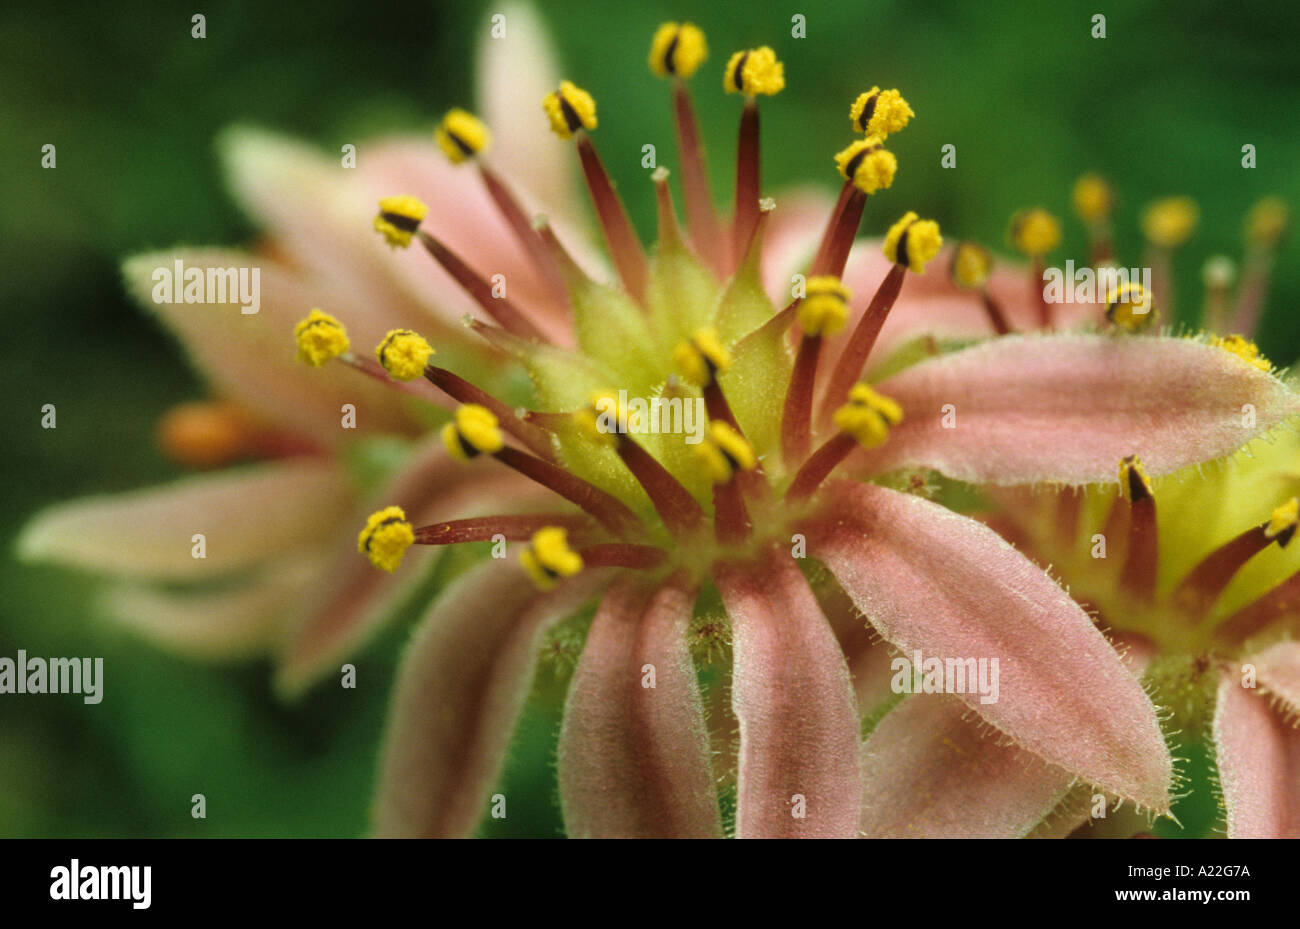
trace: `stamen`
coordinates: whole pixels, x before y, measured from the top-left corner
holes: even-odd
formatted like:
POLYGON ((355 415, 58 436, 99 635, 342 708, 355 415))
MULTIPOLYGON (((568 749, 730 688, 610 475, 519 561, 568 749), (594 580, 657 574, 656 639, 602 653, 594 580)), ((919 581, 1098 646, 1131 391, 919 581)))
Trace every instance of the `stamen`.
POLYGON ((989 250, 973 242, 960 242, 954 251, 949 276, 958 287, 978 291, 987 316, 996 334, 1003 335, 1010 333, 1011 328, 1000 305, 987 289, 987 282, 991 272, 993 257, 989 250))
POLYGON ((711 326, 696 331, 690 340, 677 345, 673 354, 674 366, 686 381, 699 387, 706 388, 715 383, 717 374, 729 370, 732 358, 731 353, 720 341, 717 330, 711 326))
POLYGON ((1075 211, 1086 227, 1090 244, 1090 262, 1095 267, 1107 264, 1113 257, 1111 238, 1110 219, 1115 200, 1114 193, 1109 183, 1101 175, 1089 173, 1078 178, 1073 189, 1072 198, 1075 211))
POLYGON ((1236 277, 1236 266, 1232 259, 1222 255, 1215 255, 1207 259, 1202 269, 1202 280, 1205 292, 1205 299, 1202 318, 1202 326, 1206 331, 1213 332, 1230 331, 1235 328, 1230 301, 1230 291, 1236 277))
POLYGON ((1260 370, 1268 372, 1272 370, 1272 364, 1266 357, 1260 354, 1258 347, 1254 343, 1239 335, 1230 335, 1225 337, 1211 336, 1209 340, 1209 344, 1227 351, 1260 370))
POLYGON ((798 501, 812 494, 838 465, 859 445, 866 448, 876 447, 887 439, 890 429, 903 421, 903 411, 895 401, 877 392, 866 383, 857 383, 849 391, 848 402, 836 410, 833 419, 840 431, 815 451, 798 472, 786 494, 787 501, 798 501))
POLYGON ((850 118, 854 128, 868 136, 875 136, 883 140, 889 135, 902 130, 915 114, 897 89, 883 90, 874 86, 870 91, 861 94, 850 107, 850 118))
POLYGON ((1135 455, 1127 457, 1120 462, 1119 477, 1123 499, 1128 503, 1129 519, 1128 545, 1120 577, 1120 586, 1142 600, 1150 602, 1154 597, 1158 557, 1158 543, 1155 501, 1149 481, 1139 458, 1135 455))
POLYGON ((506 445, 494 454, 495 458, 537 483, 550 489, 593 516, 603 526, 615 535, 624 536, 640 533, 640 519, 622 501, 561 467, 506 445))
POLYGON ((568 294, 560 271, 550 251, 546 248, 528 215, 510 189, 493 169, 480 159, 476 164, 485 187, 517 239, 525 249, 547 286, 552 300, 558 306, 563 307, 568 305, 568 294))
POLYGON ((459 164, 480 154, 489 146, 491 138, 488 128, 482 121, 472 114, 460 108, 452 108, 444 117, 434 131, 434 140, 453 164, 459 164))
POLYGON ((1171 266, 1172 251, 1187 241, 1195 230, 1199 220, 1199 210, 1194 201, 1186 197, 1174 197, 1157 201, 1149 205, 1144 212, 1141 222, 1144 235, 1148 243, 1146 265, 1151 268, 1153 292, 1171 318, 1176 317, 1171 266))
POLYGON ((358 536, 358 552, 366 555, 374 566, 391 573, 399 567, 406 550, 414 541, 414 533, 402 509, 396 506, 389 506, 372 514, 358 536))
POLYGON ((384 197, 379 202, 379 213, 373 221, 373 228, 382 234, 390 246, 404 248, 409 246, 412 236, 428 213, 428 207, 416 197, 408 195, 384 197))
POLYGON ((1243 279, 1231 326, 1232 330, 1254 335, 1268 293, 1269 281, 1278 243, 1285 231, 1289 221, 1288 208, 1280 198, 1270 197, 1257 202, 1248 215, 1246 223, 1247 249, 1243 279))
POLYGON ((1237 648, 1252 638, 1269 630, 1282 620, 1289 618, 1293 620, 1300 612, 1300 572, 1296 572, 1278 584, 1254 601, 1238 610, 1226 619, 1215 631, 1215 636, 1218 641, 1237 648))
POLYGON ((504 449, 504 438, 496 415, 483 406, 470 403, 458 407, 451 422, 444 425, 440 433, 445 447, 452 456, 462 461, 469 461, 484 453, 493 454, 504 449))
POLYGON ((429 233, 419 231, 418 236, 425 249, 443 268, 475 301, 490 317, 505 329, 523 338, 541 342, 549 341, 508 298, 494 296, 492 285, 455 253, 429 233))
POLYGON ((667 22, 660 25, 653 36, 648 59, 648 65, 653 73, 662 77, 673 76, 688 80, 707 58, 708 51, 704 33, 692 23, 667 22))
POLYGON ((485 408, 497 418, 502 429, 513 436, 540 457, 553 461, 554 453, 548 440, 541 430, 520 418, 511 408, 484 390, 446 369, 430 365, 425 367, 424 374, 426 379, 453 399, 463 404, 476 405, 485 408))
POLYGON ((864 139, 856 141, 835 155, 835 161, 843 177, 854 184, 857 189, 867 195, 891 186, 897 170, 897 158, 884 148, 881 138, 870 136, 864 139))
POLYGON ((631 543, 603 543, 582 549, 580 554, 587 568, 610 567, 618 567, 645 570, 650 570, 658 567, 666 561, 667 554, 663 549, 650 545, 631 543))
POLYGON ((821 422, 827 422, 834 410, 834 398, 846 396, 860 375, 882 327, 900 292, 907 268, 923 274, 925 265, 936 256, 942 244, 938 225, 932 220, 918 220, 916 213, 908 211, 887 233, 883 246, 884 253, 894 264, 880 285, 842 352, 828 383, 821 411, 821 422))
POLYGON ((1031 285, 1033 289, 1033 301, 1039 308, 1040 325, 1044 328, 1051 328, 1053 321, 1051 307, 1046 301, 1043 289, 1043 274, 1045 266, 1045 256, 1059 245, 1061 237, 1060 222, 1052 215, 1040 207, 1020 211, 1012 217, 1008 235, 1012 245, 1028 257, 1032 264, 1031 285))
POLYGON ((551 590, 559 579, 576 575, 584 568, 584 558, 569 547, 566 530, 558 526, 549 526, 538 530, 533 534, 529 546, 520 554, 520 562, 535 584, 542 590, 551 590))
POLYGON ((850 180, 846 180, 830 216, 818 250, 810 267, 810 274, 842 275, 850 251, 860 223, 867 196, 850 180))
POLYGON ((715 537, 722 544, 737 544, 748 537, 752 529, 752 524, 745 504, 740 480, 735 479, 738 475, 755 472, 758 462, 751 446, 735 428, 722 421, 711 421, 708 433, 704 440, 694 447, 714 486, 715 537))
POLYGON ((596 398, 590 410, 582 411, 576 417, 597 440, 611 442, 617 454, 648 495, 656 511, 667 528, 676 536, 686 535, 696 530, 704 519, 704 513, 698 502, 682 484, 652 455, 628 435, 629 427, 627 410, 620 407, 618 395, 607 393, 596 398))
POLYGON ((1113 325, 1122 330, 1131 334, 1140 332, 1150 327, 1159 314, 1153 303, 1150 295, 1138 282, 1125 282, 1112 287, 1107 298, 1106 319, 1113 325))
POLYGON ((782 451, 787 466, 792 466, 807 454, 811 438, 811 411, 816 372, 823 342, 822 337, 805 335, 800 341, 785 400, 782 422, 782 451))
POLYGON ((295 326, 294 334, 297 341, 299 360, 313 367, 319 367, 325 363, 348 352, 350 344, 345 327, 335 318, 314 307, 307 317, 295 326))
POLYGON ((561 513, 542 513, 537 514, 514 514, 468 518, 433 524, 414 529, 414 544, 433 545, 445 545, 484 541, 495 541, 498 535, 509 541, 529 540, 535 532, 548 526, 558 526, 575 533, 591 534, 596 530, 585 515, 561 513))
POLYGON ((1293 498, 1274 511, 1269 521, 1247 530, 1209 554, 1191 570, 1173 593, 1174 601, 1187 615, 1190 621, 1197 622, 1205 617, 1236 574, 1253 556, 1275 542, 1284 549, 1295 534, 1300 517, 1300 501, 1293 498))
POLYGON ((395 329, 389 331, 383 340, 375 347, 375 356, 388 374, 395 379, 401 381, 409 381, 419 377, 423 374, 429 358, 434 354, 434 350, 424 338, 410 329, 395 329))
POLYGON ((771 48, 765 47, 734 53, 724 71, 724 88, 727 92, 743 94, 746 98, 739 126, 732 245, 733 267, 738 266, 759 216, 760 182, 760 131, 757 95, 774 95, 784 88, 783 63, 779 61, 771 48))

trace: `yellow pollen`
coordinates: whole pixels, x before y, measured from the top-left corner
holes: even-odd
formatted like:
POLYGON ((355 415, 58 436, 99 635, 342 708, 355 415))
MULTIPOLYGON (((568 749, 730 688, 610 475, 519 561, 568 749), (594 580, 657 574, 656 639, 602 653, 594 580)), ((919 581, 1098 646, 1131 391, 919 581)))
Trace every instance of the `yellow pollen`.
POLYGON ((298 359, 304 363, 314 367, 318 367, 348 351, 350 346, 349 340, 344 327, 338 320, 314 307, 308 317, 296 324, 294 333, 298 348, 298 359))
POLYGON ((923 273, 925 265, 936 256, 942 245, 942 239, 937 222, 930 220, 919 220, 916 213, 909 211, 888 230, 883 245, 883 252, 890 261, 907 267, 915 273, 923 273))
POLYGON ((714 420, 710 422, 707 437, 692 448, 714 484, 727 484, 738 470, 754 470, 757 466, 757 459, 751 446, 737 430, 724 421, 714 420))
POLYGON ((906 101, 896 89, 884 90, 874 87, 869 91, 859 95, 850 108, 850 117, 854 127, 868 136, 875 136, 883 140, 889 135, 903 129, 915 114, 906 101))
POLYGON ((414 543, 414 532, 402 509, 396 506, 389 506, 372 514, 358 537, 358 552, 367 555, 373 566, 393 573, 399 566, 408 547, 414 543))
POLYGON ((1289 218, 1289 213, 1286 203, 1278 197, 1268 197, 1257 202, 1250 210, 1246 222, 1246 234, 1251 243, 1271 248, 1275 246, 1285 231, 1289 218))
POLYGON ((416 197, 409 195, 388 196, 379 201, 379 214, 374 218, 373 228, 382 234, 390 246, 404 248, 409 246, 412 236, 428 212, 428 207, 416 197))
POLYGON ((872 136, 856 141, 835 155, 835 161, 841 175, 852 182, 859 190, 869 195, 892 185, 897 168, 897 159, 892 153, 882 147, 882 140, 877 137, 872 136))
POLYGON ((984 247, 972 242, 962 242, 955 248, 951 270, 951 277, 958 286, 969 289, 983 288, 990 276, 993 258, 992 253, 984 247))
POLYGON ((520 554, 520 563, 533 581, 542 590, 551 590, 558 579, 575 575, 583 569, 582 557, 568 545, 566 529, 558 527, 544 527, 533 534, 529 546, 520 554))
POLYGON ((730 57, 723 75, 724 90, 729 93, 741 93, 748 97, 763 95, 775 95, 785 87, 783 63, 777 59, 775 52, 770 47, 764 46, 754 49, 737 52, 730 57))
POLYGON ((1173 197, 1159 200, 1149 205, 1142 215, 1141 224, 1144 235, 1151 244, 1164 248, 1174 248, 1186 242, 1194 232, 1199 219, 1199 209, 1194 201, 1186 197, 1173 197))
POLYGON ((467 461, 481 454, 493 454, 504 447, 504 437, 497 418, 491 411, 478 404, 465 404, 457 408, 453 420, 443 426, 440 435, 449 453, 458 460, 467 461))
POLYGON ((1223 337, 1211 336, 1209 343, 1234 355, 1262 371, 1271 371, 1272 366, 1268 359, 1260 353, 1256 344, 1243 336, 1234 334, 1223 337))
POLYGON ((1141 285, 1135 282, 1126 282, 1112 287, 1108 293, 1106 315, 1107 320, 1117 327, 1129 333, 1134 333, 1142 331, 1149 327, 1157 317, 1158 313, 1150 296, 1141 285))
POLYGON ((1017 250, 1030 257, 1037 258, 1046 255, 1059 245, 1061 238, 1061 229, 1059 221, 1052 214, 1041 208, 1033 208, 1016 213, 1012 218, 1009 231, 1010 242, 1017 250))
POLYGON ((810 337, 833 336, 842 330, 846 323, 851 293, 838 277, 828 276, 812 276, 806 281, 806 294, 798 308, 799 324, 805 335, 810 337))
POLYGON ((453 164, 459 164, 484 151, 490 143, 491 135, 485 123, 477 117, 465 110, 453 107, 445 116, 434 132, 434 140, 453 164))
POLYGON ((657 29, 652 39, 648 62, 651 71, 660 77, 676 76, 686 79, 691 77, 707 58, 708 50, 704 34, 698 27, 691 23, 666 22, 657 29))
MULTIPOLYGON (((634 425, 629 422, 629 412, 625 404, 621 403, 618 394, 613 391, 601 391, 592 395, 590 406, 577 411, 573 415, 575 422, 589 437, 605 445, 615 445, 621 436, 633 430, 634 425)), ((638 418, 635 428, 639 429, 641 425, 638 418)))
POLYGON ((1108 182, 1098 174, 1090 173, 1080 176, 1074 185, 1072 198, 1076 213, 1085 223, 1094 224, 1109 218, 1114 206, 1114 193, 1108 182))
POLYGON ((1136 455, 1131 455, 1121 460, 1118 473, 1121 494, 1130 504, 1153 496, 1151 484, 1140 458, 1136 455))
POLYGON ((1273 511, 1267 524, 1264 529, 1264 534, 1266 538, 1277 540, 1280 547, 1286 547, 1295 533, 1297 526, 1300 521, 1300 499, 1293 497, 1273 511))
POLYGON ((411 330, 403 329, 396 329, 390 331, 375 349, 375 355, 389 375, 398 380, 409 381, 419 377, 423 374, 430 356, 434 354, 434 350, 424 338, 411 330))
POLYGON ((578 129, 593 130, 597 127, 596 104, 591 95, 568 80, 560 82, 558 90, 548 94, 543 98, 542 105, 549 119, 552 131, 562 139, 569 139, 578 129))
POLYGON ((721 342, 716 329, 709 327, 696 331, 690 340, 678 344, 674 350, 673 357, 675 366, 685 380, 702 388, 707 386, 713 381, 715 374, 727 372, 731 363, 731 353, 721 342))
POLYGON ((903 411, 896 401, 878 393, 865 383, 858 383, 851 389, 847 403, 836 410, 833 419, 837 428, 853 437, 863 446, 869 448, 882 444, 888 437, 890 429, 903 421, 903 411))

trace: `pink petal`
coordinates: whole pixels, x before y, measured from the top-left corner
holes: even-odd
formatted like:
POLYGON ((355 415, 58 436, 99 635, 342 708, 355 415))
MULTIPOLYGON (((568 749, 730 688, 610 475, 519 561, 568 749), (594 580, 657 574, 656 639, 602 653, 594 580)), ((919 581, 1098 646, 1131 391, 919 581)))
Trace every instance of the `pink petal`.
POLYGON ((616 584, 605 596, 592 624, 568 696, 558 750, 559 785, 567 833, 571 837, 721 837, 720 811, 710 768, 709 745, 694 665, 685 639, 696 592, 677 580, 655 590, 637 577, 616 584), (648 666, 653 668, 655 687, 644 687, 648 666))
POLYGON ((1282 641, 1271 646, 1248 660, 1256 666, 1258 682, 1270 696, 1282 704, 1282 709, 1289 717, 1300 713, 1300 641, 1282 641))
POLYGON ((1269 707, 1265 699, 1243 687, 1235 671, 1225 673, 1219 687, 1214 729, 1219 776, 1227 815, 1227 831, 1230 838, 1300 838, 1300 731, 1285 721, 1269 707))
POLYGON ((390 712, 374 813, 374 831, 381 837, 457 837, 470 835, 488 810, 491 791, 498 780, 517 720, 531 686, 537 658, 547 628, 576 610, 610 579, 605 571, 584 572, 547 595, 539 595, 514 561, 491 560, 478 565, 452 584, 422 623, 404 656, 390 712))
MULTIPOLYGON (((412 433, 418 426, 408 407, 412 399, 339 363, 314 369, 297 361, 293 327, 314 305, 336 312, 330 293, 280 264, 236 252, 215 250, 179 251, 135 256, 123 266, 127 285, 137 300, 179 338, 190 359, 218 393, 235 400, 279 426, 333 446, 362 432, 412 433), (185 304, 181 293, 172 294, 176 302, 153 302, 155 268, 173 272, 176 261, 185 268, 259 268, 261 303, 259 313, 244 315, 237 303, 185 304), (342 405, 355 404, 357 431, 342 428, 342 405)), ((380 319, 350 319, 339 309, 357 353, 365 353, 382 339, 387 321, 380 319)), ((429 388, 430 403, 440 402, 438 393, 429 388)))
POLYGON ((965 693, 961 698, 985 719, 1029 751, 1119 795, 1159 812, 1167 811, 1171 764, 1152 704, 1123 662, 1084 612, 1050 578, 986 526, 923 499, 881 487, 838 482, 827 493, 825 515, 806 528, 811 554, 826 564, 876 629, 908 658, 918 649, 924 658, 999 659, 999 693, 996 702, 983 703, 980 693, 965 693))
POLYGON ((980 720, 963 702, 944 694, 909 695, 879 723, 863 747, 863 793, 862 830, 866 837, 1020 838, 1035 828, 1067 794, 1074 779, 1070 773, 1014 746, 1002 744, 996 732, 980 734, 980 720))
POLYGON ((849 466, 871 475, 905 467, 933 468, 958 480, 991 484, 1115 482, 1119 460, 1137 453, 1153 476, 1223 456, 1300 410, 1300 399, 1275 378, 1223 350, 1187 339, 1168 337, 1129 338, 1094 335, 1053 335, 1001 338, 914 365, 879 385, 879 391, 901 403, 906 419, 880 448, 855 452, 849 466), (1244 425, 1243 406, 1254 407, 1254 423, 1244 425), (955 426, 943 427, 949 411, 955 426))
POLYGON ((175 581, 211 580, 241 569, 257 567, 295 549, 315 547, 350 513, 354 503, 351 487, 342 472, 332 464, 313 459, 298 458, 194 477, 143 490, 58 504, 38 514, 21 533, 19 548, 20 556, 122 577, 175 581), (196 559, 194 534, 202 534, 205 557, 196 559))
POLYGON ((851 837, 857 834, 860 804, 858 715, 849 671, 833 633, 801 572, 788 554, 773 549, 751 565, 723 564, 715 568, 714 577, 733 625, 733 707, 740 725, 740 742, 736 828, 737 837, 851 837), (796 818, 802 801, 804 818, 796 818))
POLYGON ((763 245, 762 274, 764 288, 779 311, 792 301, 792 276, 796 273, 806 274, 836 201, 820 187, 801 187, 779 191, 774 198, 776 206, 767 222, 763 245))
POLYGON ((442 549, 430 546, 411 546, 398 572, 390 573, 378 570, 356 552, 355 538, 368 513, 383 505, 400 504, 415 527, 433 522, 505 511, 555 499, 548 492, 512 471, 487 462, 469 465, 451 459, 438 438, 420 444, 407 464, 367 506, 354 511, 346 531, 331 538, 329 580, 304 599, 304 616, 287 637, 277 674, 277 687, 290 697, 310 686, 319 675, 368 641, 381 625, 420 583, 442 549))

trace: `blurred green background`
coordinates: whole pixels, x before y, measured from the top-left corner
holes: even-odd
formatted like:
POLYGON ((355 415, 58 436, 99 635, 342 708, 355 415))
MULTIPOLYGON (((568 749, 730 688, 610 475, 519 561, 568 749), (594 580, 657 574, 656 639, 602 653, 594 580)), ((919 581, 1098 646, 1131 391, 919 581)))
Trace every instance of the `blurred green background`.
MULTIPOLYGON (((409 615, 365 655, 370 685, 351 692, 322 687, 291 708, 274 700, 267 665, 213 668, 171 658, 99 621, 89 608, 94 580, 14 563, 12 539, 26 519, 45 504, 79 495, 145 486, 180 473, 155 450, 153 424, 173 403, 205 395, 167 338, 123 296, 117 265, 132 252, 181 244, 239 243, 256 233, 223 192, 212 142, 223 126, 244 121, 298 134, 327 148, 392 130, 425 129, 447 106, 471 102, 470 56, 494 3, 355 4, 324 0, 311 6, 213 2, 184 6, 84 3, 6 5, 0 16, 0 296, 5 480, 0 484, 0 654, 104 655, 107 699, 96 707, 72 697, 0 696, 0 835, 351 835, 363 832, 389 681, 409 615), (208 796, 208 820, 189 818, 190 795, 208 796), (57 403, 58 429, 40 429, 40 407, 57 403), (41 170, 41 146, 57 144, 58 169, 41 170), (207 39, 190 38, 192 13, 207 15, 207 39)), ((569 74, 596 95, 602 109, 598 143, 647 237, 653 220, 652 186, 637 182, 642 143, 673 152, 666 88, 644 66, 650 34, 665 19, 692 19, 706 30, 713 56, 694 84, 717 190, 728 190, 737 102, 724 98, 714 72, 732 49, 771 43, 786 62, 788 90, 764 105, 766 189, 801 180, 838 188, 830 156, 850 139, 846 106, 871 83, 901 87, 919 116, 891 145, 902 165, 890 196, 872 200, 865 223, 880 230, 906 207, 938 218, 946 234, 1000 244, 1011 211, 1038 203, 1068 218, 1070 184, 1085 169, 1106 173, 1121 194, 1116 236, 1122 260, 1139 261, 1138 211, 1149 198, 1189 194, 1202 206, 1201 229, 1177 257, 1183 311, 1199 308, 1199 265, 1212 253, 1239 256, 1243 214, 1267 193, 1300 205, 1300 72, 1295 47, 1300 15, 1293 3, 1162 3, 716 2, 609 4, 563 0, 542 5, 569 74), (940 169, 939 149, 957 146, 957 169, 940 169), (1106 14, 1108 38, 1091 38, 1091 15, 1106 14), (1257 146, 1258 168, 1241 168, 1241 145, 1257 146), (807 39, 791 38, 791 16, 807 18, 807 39)), ((511 817, 494 832, 550 835, 560 830, 550 779, 557 687, 544 676, 508 773, 511 817)), ((1266 354, 1284 364, 1300 353, 1298 244, 1284 242, 1260 343, 1266 354)), ((1064 256, 1086 256, 1081 227, 1068 220, 1064 256)), ((521 118, 537 118, 538 144, 548 144, 540 112, 522 100, 521 118)))

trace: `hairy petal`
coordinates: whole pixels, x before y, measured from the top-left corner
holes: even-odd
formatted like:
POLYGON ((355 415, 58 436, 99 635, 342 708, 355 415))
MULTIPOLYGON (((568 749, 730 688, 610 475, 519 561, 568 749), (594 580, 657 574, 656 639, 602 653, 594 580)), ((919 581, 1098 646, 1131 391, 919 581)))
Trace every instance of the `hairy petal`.
POLYGON ((1219 687, 1214 729, 1219 776, 1226 808, 1228 836, 1232 838, 1300 838, 1300 731, 1290 725, 1269 707, 1266 701, 1242 686, 1238 678, 1230 673, 1224 675, 1219 687))
POLYGON ((351 512, 354 497, 344 474, 335 465, 314 459, 291 459, 183 479, 160 487, 57 504, 38 514, 23 530, 18 543, 20 557, 130 578, 175 581, 209 580, 242 569, 256 567, 297 548, 314 547, 351 512), (206 558, 193 556, 195 534, 203 534, 206 558))
POLYGON ((1152 477, 1225 455, 1300 410, 1300 397, 1275 378, 1223 350, 1188 339, 1168 337, 1121 338, 1099 335, 1050 335, 1001 338, 914 365, 880 384, 880 391, 901 403, 905 418, 880 448, 855 452, 849 467, 869 475, 904 467, 930 467, 959 480, 990 484, 1115 482, 1119 459, 1138 453, 1152 477), (1254 408, 1253 420, 1242 415, 1246 404, 1254 408))
POLYGON ((918 649, 924 658, 999 660, 997 700, 985 704, 977 691, 963 694, 962 699, 988 722, 1040 757, 1158 813, 1168 810, 1171 763, 1151 702, 1115 651, 1082 610, 1050 578, 986 526, 918 497, 875 486, 839 482, 828 489, 823 514, 807 526, 810 554, 826 564, 876 629, 909 659, 918 649))
POLYGON ((277 688, 288 697, 300 693, 340 659, 366 642, 421 581, 441 550, 437 547, 411 546, 398 572, 390 573, 378 570, 356 552, 355 534, 364 523, 366 514, 381 505, 400 504, 413 525, 476 516, 553 500, 548 491, 512 471, 486 463, 484 467, 468 466, 452 459, 436 436, 413 451, 410 460, 368 506, 354 511, 345 537, 337 541, 328 556, 333 569, 326 580, 304 599, 304 612, 284 642, 277 675, 277 688))
POLYGON ((1027 834, 1064 799, 1074 779, 1070 773, 1012 745, 1001 744, 996 733, 980 734, 980 721, 965 704, 950 695, 922 694, 907 697, 879 723, 863 747, 863 792, 862 831, 868 837, 1017 838, 1027 834))
POLYGON ((471 835, 484 814, 529 689, 544 634, 551 624, 578 609, 609 578, 601 571, 586 572, 541 596, 515 563, 490 560, 479 565, 452 584, 419 627, 403 659, 390 712, 373 815, 374 832, 381 837, 458 837, 471 835))
POLYGON ((709 746, 695 670, 685 638, 694 600, 694 589, 676 579, 654 591, 640 578, 627 578, 607 592, 594 618, 569 693, 558 748, 559 789, 569 837, 721 837, 720 813, 710 765, 709 746), (645 686, 646 674, 654 673, 654 687, 645 686))
POLYGON ((857 834, 860 807, 858 715, 849 669, 831 628, 794 560, 784 551, 770 550, 753 564, 723 564, 715 568, 714 577, 733 625, 733 708, 740 725, 740 744, 736 830, 737 837, 845 837, 857 834), (804 818, 796 818, 800 796, 806 806, 804 818))
POLYGON ((1256 666, 1258 681, 1270 696, 1281 704, 1280 709, 1290 718, 1300 714, 1300 642, 1288 640, 1276 643, 1248 660, 1256 666))

